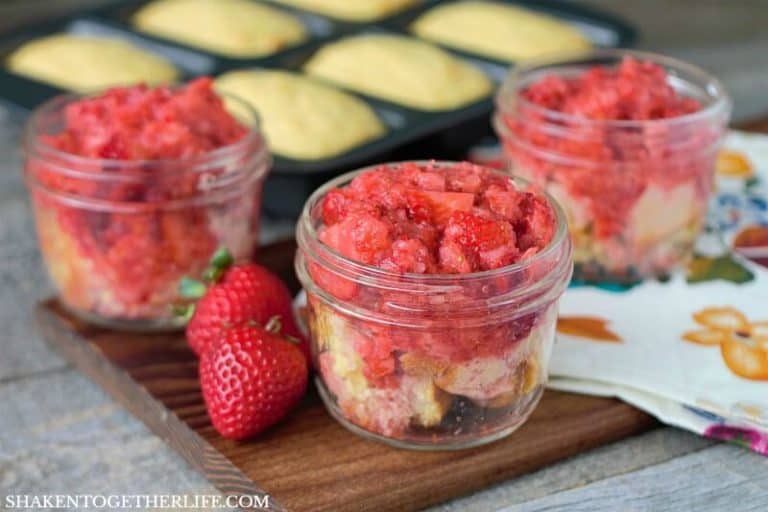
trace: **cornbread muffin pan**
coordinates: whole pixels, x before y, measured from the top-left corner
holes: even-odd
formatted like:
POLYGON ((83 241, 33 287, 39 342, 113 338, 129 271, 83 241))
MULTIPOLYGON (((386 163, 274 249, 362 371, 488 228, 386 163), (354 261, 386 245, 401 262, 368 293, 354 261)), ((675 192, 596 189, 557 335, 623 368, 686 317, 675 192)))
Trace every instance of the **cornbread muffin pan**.
MULTIPOLYGON (((378 161, 420 158, 461 158, 468 148, 492 133, 489 117, 493 109, 492 95, 454 110, 429 112, 413 109, 353 92, 372 107, 388 130, 383 136, 338 155, 318 160, 294 160, 275 155, 273 170, 265 186, 264 207, 270 215, 293 217, 298 215, 305 200, 315 188, 335 175, 354 167, 378 161)), ((74 17, 55 20, 16 30, 0 38, 0 56, 3 60, 24 42, 55 33, 66 33, 120 38, 167 59, 177 67, 183 80, 202 75, 217 75, 235 69, 281 69, 300 71, 304 63, 323 45, 349 35, 384 32, 411 36, 409 24, 428 9, 438 4, 440 0, 425 0, 415 7, 400 12, 369 25, 337 20, 267 1, 269 5, 293 14, 307 27, 308 39, 302 43, 270 55, 254 58, 233 58, 136 31, 130 18, 147 1, 119 0, 101 8, 80 12, 74 17)), ((636 33, 626 23, 607 15, 557 0, 523 1, 506 0, 562 19, 577 26, 598 46, 631 46, 636 33)), ((12 73, 3 66, 0 70, 0 99, 29 110, 63 90, 12 73)), ((500 83, 509 68, 507 63, 444 47, 449 53, 478 67, 496 84, 500 83)))

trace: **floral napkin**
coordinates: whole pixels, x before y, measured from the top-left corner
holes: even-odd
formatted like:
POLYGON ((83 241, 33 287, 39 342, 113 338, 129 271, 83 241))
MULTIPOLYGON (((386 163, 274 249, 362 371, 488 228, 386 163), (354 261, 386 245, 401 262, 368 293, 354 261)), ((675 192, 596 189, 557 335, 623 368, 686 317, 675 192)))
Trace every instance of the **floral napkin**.
MULTIPOLYGON (((718 158, 716 194, 712 201, 706 229, 697 242, 696 253, 687 269, 665 281, 648 281, 632 286, 595 286, 573 283, 561 300, 558 335, 550 366, 552 388, 590 394, 617 397, 657 417, 661 421, 711 437, 737 442, 768 456, 768 137, 731 131, 718 158)), ((493 162, 493 153, 486 148, 472 158, 493 162)))

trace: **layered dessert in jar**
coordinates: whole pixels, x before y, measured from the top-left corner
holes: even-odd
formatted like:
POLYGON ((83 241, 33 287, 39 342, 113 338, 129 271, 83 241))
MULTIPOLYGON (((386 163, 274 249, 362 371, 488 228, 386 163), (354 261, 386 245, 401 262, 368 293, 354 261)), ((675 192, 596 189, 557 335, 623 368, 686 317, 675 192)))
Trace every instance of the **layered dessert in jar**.
POLYGON ((510 172, 525 177, 547 189, 565 209, 574 246, 575 276, 583 280, 627 282, 666 274, 687 261, 703 222, 713 183, 716 154, 730 115, 730 102, 718 81, 700 69, 666 57, 622 50, 602 50, 585 57, 523 66, 512 72, 498 94, 494 124, 502 143, 510 172))
POLYGON ((309 199, 298 225, 297 273, 307 293, 314 363, 318 371, 317 385, 331 413, 352 431, 399 446, 418 448, 458 448, 485 443, 509 434, 528 417, 541 396, 555 327, 557 303, 572 274, 571 248, 563 213, 546 194, 501 173, 469 163, 437 162, 405 162, 371 167, 345 175, 326 184, 309 199))
POLYGON ((212 88, 210 79, 204 78, 176 88, 137 86, 112 89, 92 97, 62 96, 42 105, 32 116, 25 131, 25 178, 29 189, 43 258, 64 306, 85 319, 116 327, 161 328, 177 326, 181 321, 173 316, 172 306, 177 303, 179 282, 184 276, 199 277, 216 248, 227 247, 236 258, 250 258, 257 244, 261 189, 270 160, 253 112, 243 103, 237 112, 251 114, 250 127, 232 116, 212 88))

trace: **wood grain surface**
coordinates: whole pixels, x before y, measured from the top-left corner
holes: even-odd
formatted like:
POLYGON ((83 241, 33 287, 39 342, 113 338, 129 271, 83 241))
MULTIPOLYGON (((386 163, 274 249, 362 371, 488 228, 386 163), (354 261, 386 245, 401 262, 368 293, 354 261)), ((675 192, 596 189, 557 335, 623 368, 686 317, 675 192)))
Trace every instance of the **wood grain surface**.
MULTIPOLYGON (((221 438, 211 426, 203 404, 197 377, 197 363, 181 334, 125 334, 86 325, 64 313, 54 299, 39 304, 37 320, 47 341, 141 420, 223 492, 229 494, 268 494, 273 509, 355 511, 414 510, 469 493, 510 477, 517 476, 578 453, 652 428, 656 423, 650 417, 618 401, 549 391, 528 422, 509 438, 484 447, 460 451, 425 453, 395 449, 352 435, 328 416, 315 392, 311 392, 287 420, 254 441, 238 443, 221 438)), ((259 260, 282 276, 295 291, 298 286, 292 271, 294 241, 287 241, 262 248, 259 260)))

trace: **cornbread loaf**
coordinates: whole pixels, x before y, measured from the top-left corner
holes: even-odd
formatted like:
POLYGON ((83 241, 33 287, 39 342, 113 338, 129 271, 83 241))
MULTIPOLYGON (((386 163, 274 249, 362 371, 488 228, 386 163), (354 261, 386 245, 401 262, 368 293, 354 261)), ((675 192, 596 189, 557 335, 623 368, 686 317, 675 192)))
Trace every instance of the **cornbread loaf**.
POLYGON ((565 53, 576 53, 590 49, 593 45, 579 30, 553 17, 521 7, 484 0, 469 0, 443 4, 430 9, 411 25, 412 32, 419 37, 451 47, 506 61, 513 61, 565 53))
POLYGON ((98 37, 56 34, 30 41, 17 49, 9 56, 6 63, 9 70, 15 73, 69 90, 84 92, 98 90, 109 86, 134 84, 140 82, 151 84, 174 82, 178 77, 178 73, 174 65, 159 56, 148 52, 122 40, 98 37))
POLYGON ((363 101, 332 86, 302 75, 283 71, 246 71, 227 72, 216 80, 216 86, 219 91, 229 93, 250 103, 259 113, 268 142, 274 153, 291 158, 305 160, 326 158, 336 155, 380 136, 385 132, 385 127, 371 108, 363 101))
POLYGON ((325 79, 352 90, 417 109, 432 111, 450 110, 466 105, 486 96, 492 91, 492 83, 484 73, 470 64, 431 44, 406 36, 379 34, 367 34, 348 37, 322 47, 305 65, 305 71, 312 75, 325 79))
POLYGON ((138 30, 224 55, 235 57, 255 57, 268 55, 301 42, 307 38, 306 30, 301 21, 288 12, 249 0, 155 0, 138 11, 133 18, 133 24, 138 30))

